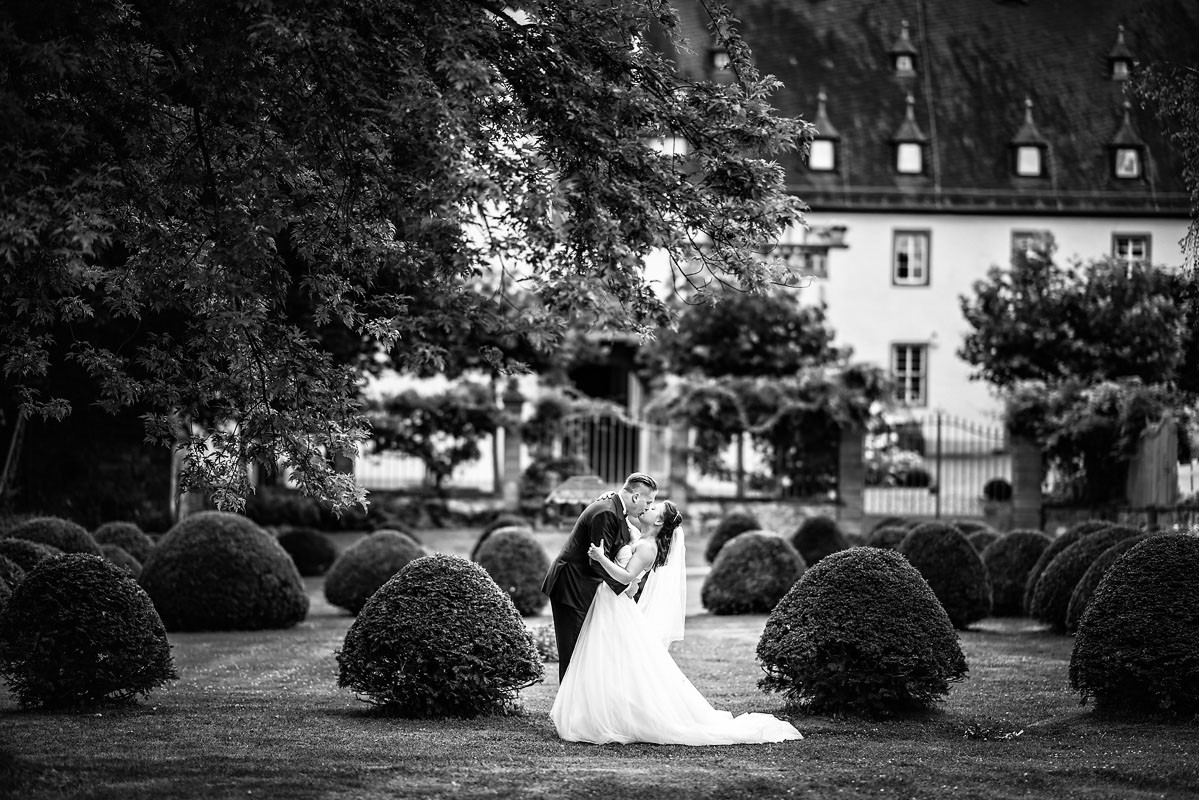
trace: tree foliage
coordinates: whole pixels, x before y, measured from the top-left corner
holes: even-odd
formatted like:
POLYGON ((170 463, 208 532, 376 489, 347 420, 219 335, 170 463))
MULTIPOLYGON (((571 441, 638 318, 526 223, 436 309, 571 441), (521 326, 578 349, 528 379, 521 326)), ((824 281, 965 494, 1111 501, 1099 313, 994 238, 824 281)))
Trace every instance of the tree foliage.
POLYGON ((438 371, 456 358, 508 369, 513 354, 551 347, 570 320, 648 332, 669 317, 644 275, 645 255, 664 248, 677 264, 702 264, 689 279, 703 292, 724 284, 754 291, 795 278, 758 251, 799 219, 802 204, 787 193, 776 155, 804 145, 811 127, 776 115, 768 101, 777 81, 758 74, 724 4, 709 3, 714 41, 731 55, 735 82, 694 80, 670 60, 687 52, 677 14, 664 0, 534 0, 511 7, 485 0, 301 0, 283 5, 265 0, 71 0, 51 6, 20 0, 0 7, 0 195, 6 204, 0 233, 0 376, 22 413, 63 418, 72 404, 52 389, 55 374, 71 366, 85 372, 93 400, 111 412, 130 407, 143 415, 150 438, 186 452, 183 488, 208 488, 220 507, 237 507, 248 490, 247 462, 282 463, 304 490, 344 505, 362 499, 351 479, 332 470, 330 456, 355 454, 368 425, 358 401, 358 369, 388 365, 411 371, 438 371), (665 154, 650 141, 668 134, 688 141, 686 155, 665 154))

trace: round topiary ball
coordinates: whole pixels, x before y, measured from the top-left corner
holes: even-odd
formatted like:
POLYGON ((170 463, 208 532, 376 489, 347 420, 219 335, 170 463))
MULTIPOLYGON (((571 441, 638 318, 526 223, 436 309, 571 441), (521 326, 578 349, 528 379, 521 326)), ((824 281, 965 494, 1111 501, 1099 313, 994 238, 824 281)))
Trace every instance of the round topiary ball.
POLYGON ((520 690, 543 679, 542 660, 531 635, 508 596, 502 591, 480 566, 453 555, 435 555, 414 559, 372 596, 349 629, 337 659, 340 668, 338 686, 349 688, 388 711, 406 717, 472 717, 484 714, 517 710, 520 690))
POLYGON ((908 561, 896 552, 877 548, 856 548, 829 555, 804 575, 771 612, 757 646, 757 656, 766 674, 758 683, 764 691, 782 692, 790 705, 808 713, 849 714, 876 718, 929 707, 948 692, 950 683, 966 677, 967 664, 950 619, 924 579, 908 561))
POLYGON ((279 543, 292 559, 301 576, 317 576, 325 574, 337 559, 337 550, 328 536, 321 532, 311 528, 295 528, 282 533, 277 537, 279 543))
POLYGON ((1049 536, 1037 530, 1019 529, 1007 533, 985 548, 980 554, 992 588, 992 614, 999 616, 1022 616, 1026 613, 1023 599, 1028 575, 1051 541, 1049 536))
POLYGON ((140 582, 154 602, 168 631, 277 629, 291 627, 306 618, 309 602, 294 562, 274 538, 244 516, 210 510, 190 515, 172 527, 156 546, 143 566, 140 582))
POLYGON ((701 587, 701 603, 709 612, 719 615, 768 613, 804 573, 806 566, 801 556, 789 542, 776 534, 760 531, 748 531, 735 537, 722 549, 701 587))
POLYGON ((870 535, 867 541, 867 546, 883 549, 897 550, 899 545, 910 531, 905 527, 898 527, 890 526, 888 527, 876 528, 870 535))
POLYGON ((12 594, 13 590, 10 584, 2 578, 0 578, 0 615, 2 615, 12 594))
POLYGON ((139 578, 142 570, 142 566, 140 562, 120 546, 109 544, 102 544, 101 548, 106 559, 115 565, 126 571, 135 580, 139 578))
POLYGON ((992 527, 986 523, 973 520, 956 520, 951 523, 960 530, 965 535, 969 538, 974 533, 980 531, 993 531, 992 527))
POLYGON ((871 529, 871 533, 875 532, 883 528, 906 528, 908 524, 907 518, 894 516, 887 516, 876 522, 871 529))
POLYGON ((18 563, 0 554, 0 580, 4 581, 10 589, 14 588, 24 579, 26 572, 18 563))
POLYGON ((997 531, 989 529, 984 529, 980 530, 976 530, 970 533, 966 533, 967 539, 977 552, 981 554, 989 545, 1001 538, 1003 534, 997 531))
POLYGON ((1066 617, 1071 596, 1079 581, 1094 561, 1106 550, 1120 541, 1141 534, 1141 529, 1124 525, 1111 525, 1106 528, 1082 536, 1078 541, 1061 551, 1048 565, 1039 578, 1035 587, 1030 610, 1030 616, 1048 625, 1055 632, 1062 633, 1066 632, 1066 617))
POLYGON ((99 556, 103 556, 99 546, 85 528, 72 521, 57 517, 48 516, 31 518, 19 524, 8 532, 7 537, 22 539, 52 546, 66 553, 78 552, 99 556))
POLYGON ((0 555, 8 558, 18 564, 25 572, 29 572, 42 561, 63 553, 59 548, 22 539, 0 539, 0 555))
POLYGON ((941 603, 955 628, 964 629, 987 616, 991 612, 992 594, 986 571, 978 554, 963 534, 954 526, 942 523, 925 523, 912 530, 900 545, 897 552, 904 556, 923 577, 941 603))
POLYGON ((332 604, 355 614, 359 613, 373 593, 411 561, 426 555, 425 550, 410 537, 397 531, 379 531, 357 542, 342 552, 326 575, 324 590, 326 599, 332 604))
POLYGON ((1063 550, 1076 542, 1083 536, 1106 528, 1113 523, 1101 520, 1088 520, 1075 525, 1051 540, 1050 544, 1043 552, 1029 572, 1026 582, 1023 599, 1023 606, 1026 614, 1031 614, 1033 593, 1041 574, 1051 561, 1063 550))
POLYGON ((83 554, 67 554, 49 559, 29 573, 13 594, 0 621, 0 674, 24 708, 82 707, 111 702, 127 702, 177 678, 164 627, 149 597, 127 573, 100 557, 83 554))
POLYGON ((1069 666, 1070 686, 1080 693, 1084 702, 1093 697, 1098 708, 1189 718, 1199 713, 1199 586, 1199 536, 1166 534, 1150 536, 1117 559, 1104 576, 1081 617, 1069 666))
POLYGON ((513 514, 501 514, 484 528, 471 549, 470 560, 478 563, 478 555, 484 544, 493 533, 502 529, 518 528, 532 533, 532 527, 523 517, 513 514))
POLYGON ((849 544, 836 522, 830 517, 821 515, 807 518, 803 520, 791 538, 791 543, 800 554, 806 565, 810 567, 826 556, 849 548, 849 544))
POLYGON ((499 528, 491 533, 478 552, 477 562, 492 578, 503 592, 508 594, 518 612, 523 616, 532 616, 540 614, 549 599, 540 589, 550 563, 544 549, 527 529, 517 527, 499 528))
POLYGON ((96 542, 102 546, 106 544, 119 546, 138 561, 144 563, 154 546, 154 541, 136 523, 120 521, 111 521, 103 524, 94 530, 92 535, 96 542))
POLYGON ((728 541, 744 532, 760 530, 761 526, 756 517, 747 511, 736 510, 728 513, 720 521, 707 543, 705 550, 705 559, 709 564, 713 564, 721 550, 728 541))
POLYGON ((1065 627, 1067 633, 1075 634, 1082 616, 1096 589, 1106 573, 1119 557, 1152 534, 1142 533, 1122 540, 1111 546, 1097 557, 1079 580, 1072 593, 1067 610, 1065 627))

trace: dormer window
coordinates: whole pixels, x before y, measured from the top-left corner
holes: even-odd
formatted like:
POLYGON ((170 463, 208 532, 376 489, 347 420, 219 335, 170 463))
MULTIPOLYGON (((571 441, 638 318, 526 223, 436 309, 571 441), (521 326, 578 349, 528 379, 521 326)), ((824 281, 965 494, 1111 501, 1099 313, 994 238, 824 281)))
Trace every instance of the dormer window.
POLYGON ((1025 120, 1010 143, 1013 155, 1012 168, 1015 175, 1022 178, 1041 178, 1047 176, 1047 164, 1048 142, 1040 133, 1033 120, 1033 104, 1031 98, 1025 98, 1025 120))
POLYGON ((828 118, 826 107, 827 96, 822 89, 818 94, 818 108, 814 124, 816 131, 810 146, 808 158, 808 168, 813 171, 824 172, 835 171, 838 167, 838 149, 840 136, 836 129, 828 118))
POLYGON ((1145 167, 1144 161, 1145 153, 1145 146, 1133 127, 1130 118, 1130 103, 1126 100, 1124 104, 1122 121, 1108 146, 1111 160, 1112 175, 1119 180, 1139 180, 1144 177, 1145 167))
POLYGON ((918 53, 910 37, 908 21, 904 19, 901 24, 901 32, 888 51, 893 71, 897 77, 915 77, 917 67, 918 53))
POLYGON ((925 171, 925 149, 928 139, 915 121, 914 97, 908 93, 906 100, 907 105, 905 119, 892 138, 894 149, 894 163, 896 172, 903 175, 922 175, 925 171))
POLYGON ((1123 25, 1119 25, 1116 42, 1107 57, 1110 79, 1116 81, 1125 81, 1130 78, 1133 62, 1133 54, 1125 42, 1123 25))

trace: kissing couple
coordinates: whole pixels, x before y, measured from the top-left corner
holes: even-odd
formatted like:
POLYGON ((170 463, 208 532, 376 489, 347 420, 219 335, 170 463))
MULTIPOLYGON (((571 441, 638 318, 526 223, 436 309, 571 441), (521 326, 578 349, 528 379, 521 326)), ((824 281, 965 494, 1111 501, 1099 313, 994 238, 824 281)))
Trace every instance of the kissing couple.
POLYGON ((737 716, 713 708, 679 668, 668 651, 668 644, 682 639, 686 609, 685 547, 681 513, 671 501, 656 503, 657 483, 649 474, 632 473, 618 492, 601 496, 582 512, 557 558, 550 567, 541 589, 550 599, 559 656, 560 685, 550 715, 561 739, 599 744, 641 742, 690 745, 713 745, 775 742, 803 738, 791 724, 767 714, 748 713, 737 716))

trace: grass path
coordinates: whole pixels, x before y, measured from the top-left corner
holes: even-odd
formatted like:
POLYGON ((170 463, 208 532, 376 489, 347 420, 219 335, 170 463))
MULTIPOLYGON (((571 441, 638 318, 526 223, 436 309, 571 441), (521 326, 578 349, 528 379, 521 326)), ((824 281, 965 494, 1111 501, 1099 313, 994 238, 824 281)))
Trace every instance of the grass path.
MULTIPOLYGON (((78 715, 23 712, 0 690, 0 747, 16 755, 16 763, 0 764, 0 796, 27 798, 508 798, 767 798, 795 796, 861 798, 1199 798, 1199 725, 1098 721, 1065 687, 1071 640, 1051 635, 1023 619, 991 619, 961 636, 971 675, 954 687, 940 710, 923 718, 883 722, 795 717, 805 740, 771 745, 698 748, 639 745, 597 747, 560 742, 547 718, 557 684, 556 665, 547 664, 546 681, 523 692, 524 716, 470 720, 409 721, 381 717, 336 685, 335 653, 352 619, 324 602, 319 578, 307 580, 313 605, 308 620, 285 632, 171 634, 180 680, 133 708, 78 715)), ((738 713, 753 710, 784 714, 778 697, 757 692, 754 650, 765 616, 719 617, 701 614, 688 619, 688 639, 672 648, 682 668, 714 705, 738 713)), ((458 544, 431 549, 458 551, 458 544)))

